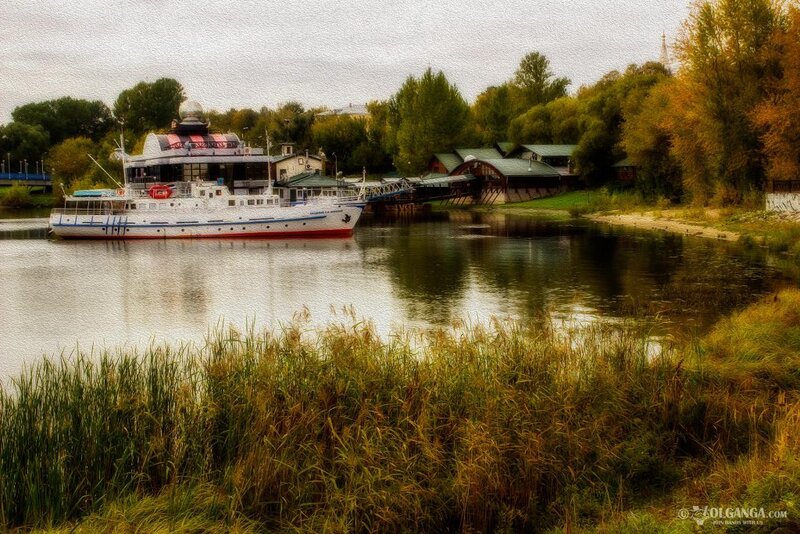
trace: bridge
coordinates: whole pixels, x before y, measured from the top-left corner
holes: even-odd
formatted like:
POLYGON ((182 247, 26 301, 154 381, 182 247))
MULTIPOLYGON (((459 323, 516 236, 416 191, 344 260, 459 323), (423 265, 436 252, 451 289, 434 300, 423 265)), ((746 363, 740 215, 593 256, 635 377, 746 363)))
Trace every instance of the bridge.
POLYGON ((52 176, 48 174, 23 173, 17 172, 15 173, 0 173, 0 186, 9 186, 19 184, 29 186, 33 186, 44 187, 45 190, 52 187, 52 176))

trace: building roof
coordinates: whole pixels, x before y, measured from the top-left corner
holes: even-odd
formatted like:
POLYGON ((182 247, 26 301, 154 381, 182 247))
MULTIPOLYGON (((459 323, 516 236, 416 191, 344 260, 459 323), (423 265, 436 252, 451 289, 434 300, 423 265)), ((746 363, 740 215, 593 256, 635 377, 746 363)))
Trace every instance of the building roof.
POLYGON ((612 165, 613 169, 614 168, 637 167, 633 162, 630 157, 627 157, 612 165))
POLYGON ((317 116, 323 117, 348 115, 351 116, 369 116, 369 111, 366 104, 352 104, 352 103, 345 107, 338 108, 319 113, 317 116))
POLYGON ((442 164, 448 172, 452 172, 455 168, 463 162, 463 159, 457 155, 452 153, 438 153, 434 154, 434 158, 438 159, 442 164))
POLYGON ((485 159, 480 161, 490 165, 506 176, 525 176, 548 177, 557 177, 561 176, 553 167, 542 162, 534 161, 523 159, 485 159))
POLYGON ((500 159, 504 156, 494 148, 459 148, 454 151, 463 162, 467 157, 472 156, 476 159, 484 160, 489 159, 500 159))
POLYGON ((278 182, 276 185, 280 187, 302 188, 325 187, 335 187, 339 185, 336 179, 313 172, 306 172, 291 177, 285 180, 278 182))
POLYGON ((571 157, 577 145, 559 145, 537 144, 535 145, 523 145, 524 148, 542 157, 571 157))
POLYGON ((508 155, 517 145, 511 142, 497 142, 496 145, 497 149, 502 153, 504 157, 508 155))

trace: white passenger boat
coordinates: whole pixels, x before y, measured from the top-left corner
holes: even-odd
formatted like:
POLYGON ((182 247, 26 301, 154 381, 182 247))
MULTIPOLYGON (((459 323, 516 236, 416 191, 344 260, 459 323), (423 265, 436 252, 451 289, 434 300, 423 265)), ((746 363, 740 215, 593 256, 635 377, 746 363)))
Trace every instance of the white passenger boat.
POLYGON ((141 238, 271 237, 301 236, 306 237, 350 236, 362 212, 362 206, 340 205, 334 202, 317 202, 293 206, 281 206, 277 195, 269 193, 250 195, 232 195, 226 185, 212 182, 194 182, 168 185, 163 184, 153 185, 146 189, 137 189, 127 186, 114 191, 80 192, 66 198, 64 207, 53 210, 50 217, 50 227, 55 235, 67 238, 130 239, 141 238))
POLYGON ((197 104, 189 103, 181 109, 182 123, 175 124, 170 134, 148 134, 143 155, 129 157, 123 153, 124 181, 119 188, 77 191, 65 198, 64 207, 52 210, 49 222, 52 233, 65 238, 122 239, 240 237, 318 237, 351 235, 363 209, 362 202, 339 201, 338 197, 295 205, 282 205, 279 196, 273 193, 270 167, 275 160, 261 149, 246 147, 235 134, 209 134, 208 124, 200 120, 201 110, 197 104), (236 187, 236 195, 230 191, 244 181, 248 188, 236 187))

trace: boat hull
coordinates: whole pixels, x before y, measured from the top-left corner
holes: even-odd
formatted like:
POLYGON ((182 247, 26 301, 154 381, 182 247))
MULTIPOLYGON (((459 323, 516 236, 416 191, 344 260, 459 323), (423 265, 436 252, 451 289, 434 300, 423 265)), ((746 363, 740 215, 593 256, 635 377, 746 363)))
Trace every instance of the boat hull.
POLYGON ((49 219, 52 233, 59 237, 71 239, 177 239, 200 238, 276 238, 299 237, 343 237, 351 235, 362 211, 361 207, 341 206, 321 208, 303 206, 282 208, 212 211, 201 213, 189 211, 178 213, 149 213, 145 215, 129 212, 111 215, 83 214, 64 212, 54 212, 49 219))

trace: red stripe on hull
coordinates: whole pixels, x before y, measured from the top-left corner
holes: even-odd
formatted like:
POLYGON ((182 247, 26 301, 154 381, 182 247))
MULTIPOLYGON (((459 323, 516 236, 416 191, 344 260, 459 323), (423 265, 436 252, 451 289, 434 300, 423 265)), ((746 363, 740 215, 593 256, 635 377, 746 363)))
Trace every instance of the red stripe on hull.
POLYGON ((348 237, 352 236, 353 229, 336 229, 334 230, 324 230, 293 232, 264 232, 213 234, 161 236, 137 236, 133 235, 123 236, 57 236, 65 239, 116 240, 155 239, 190 239, 194 238, 199 239, 214 238, 218 239, 233 238, 309 238, 348 237))

